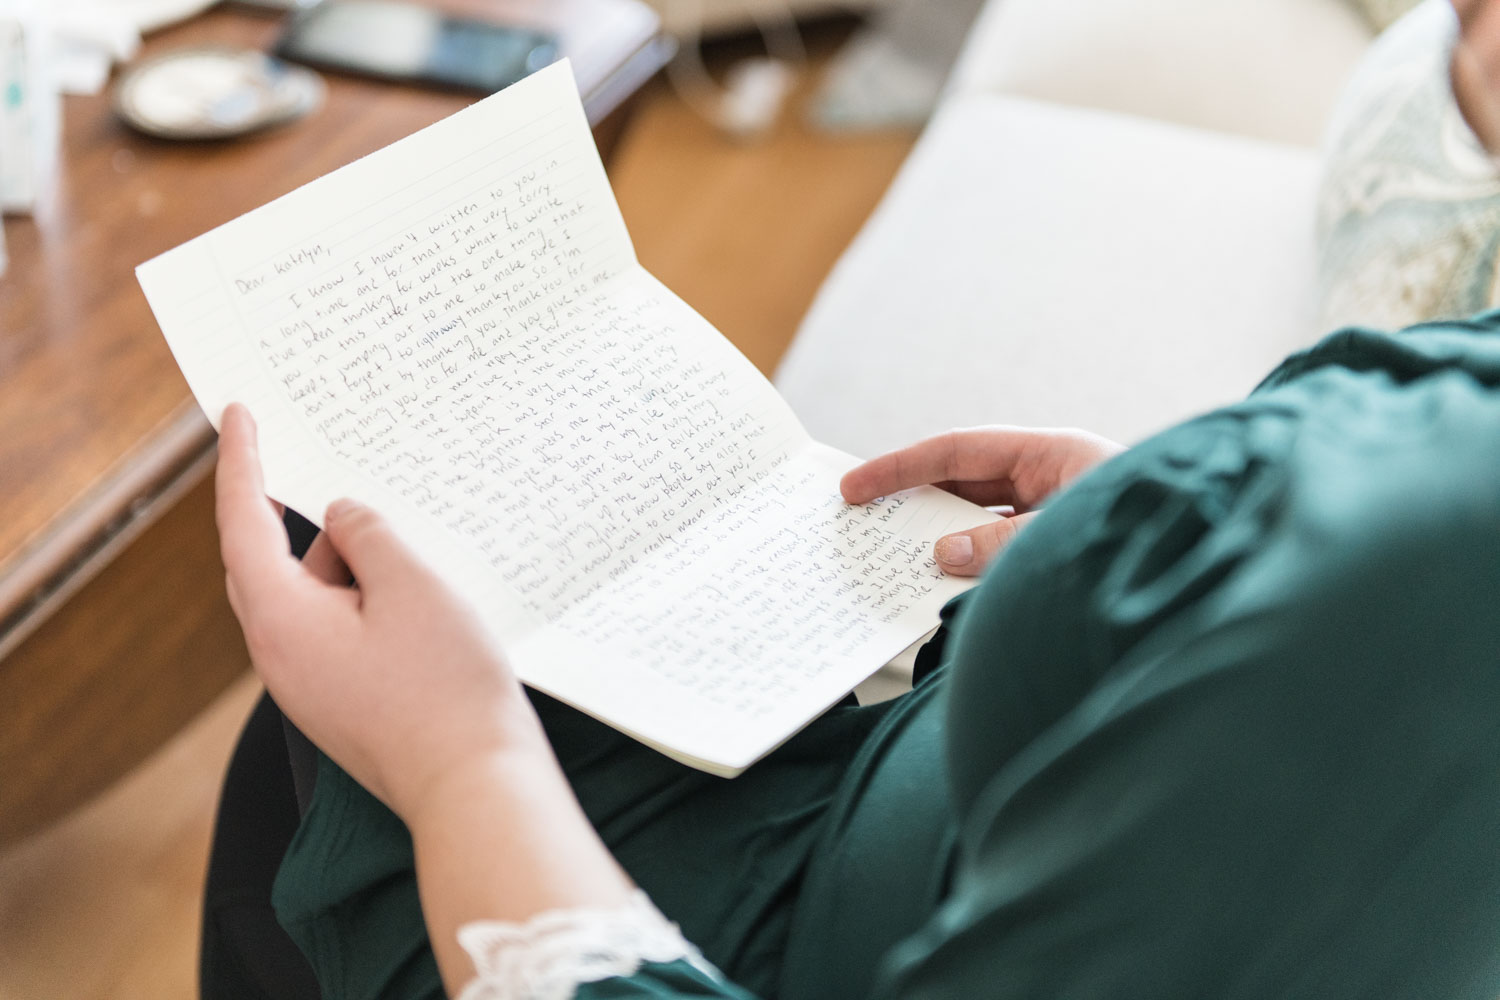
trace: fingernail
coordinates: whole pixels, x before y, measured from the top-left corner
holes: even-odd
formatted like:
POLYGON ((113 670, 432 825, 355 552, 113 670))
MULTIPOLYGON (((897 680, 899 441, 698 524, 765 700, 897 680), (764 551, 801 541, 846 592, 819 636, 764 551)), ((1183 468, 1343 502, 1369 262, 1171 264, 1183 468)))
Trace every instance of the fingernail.
POLYGON ((964 534, 945 536, 936 543, 936 554, 939 561, 949 566, 961 566, 966 565, 973 559, 974 547, 972 538, 964 534))
POLYGON ((341 518, 353 512, 359 506, 356 502, 347 498, 341 498, 330 503, 325 514, 325 523, 341 518))

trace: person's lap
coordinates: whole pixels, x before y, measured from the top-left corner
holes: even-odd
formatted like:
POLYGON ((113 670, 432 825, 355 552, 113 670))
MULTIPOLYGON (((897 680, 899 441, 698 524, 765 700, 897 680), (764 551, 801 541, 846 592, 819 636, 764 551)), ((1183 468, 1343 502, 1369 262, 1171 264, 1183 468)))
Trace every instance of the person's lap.
MULTIPOLYGON (((797 886, 820 821, 851 756, 890 705, 861 708, 846 698, 748 773, 730 782, 680 764, 546 695, 532 690, 530 696, 566 775, 604 842, 649 895, 717 965, 771 994, 797 886)), ((333 826, 334 844, 294 853, 311 863, 282 873, 277 908, 288 921, 326 901, 356 899, 370 911, 374 935, 392 945, 375 973, 422 984, 421 992, 440 993, 415 898, 409 845, 397 820, 284 720, 266 696, 248 724, 223 794, 206 906, 203 949, 203 992, 206 997, 235 995, 264 981, 278 984, 271 994, 315 997, 304 961, 271 912, 272 879, 310 807, 321 810, 316 827, 333 826), (298 985, 292 994, 281 971, 289 969, 298 985), (334 824, 324 822, 331 801, 338 815, 334 824)), ((290 510, 286 519, 291 548, 300 558, 316 535, 315 527, 290 510)), ((362 963, 348 962, 340 977, 362 963)))
POLYGON ((762 996, 774 996, 788 929, 803 874, 828 808, 853 756, 892 703, 861 707, 849 700, 827 712, 767 758, 732 780, 714 777, 671 760, 556 700, 534 692, 531 697, 583 809, 613 854, 658 907, 728 976, 762 996))
MULTIPOLYGON (((983 903, 1008 919, 985 927, 980 972, 1006 958, 1009 996, 1102 976, 1101 956, 1118 958, 1108 974, 1170 987, 1226 958, 1226 947, 1278 974, 1333 975, 1329 956, 1366 961, 1365 978, 1423 974, 1437 958, 1431 941, 1383 951, 1416 962, 1406 970, 1381 965, 1363 937, 1384 943, 1401 904, 1433 907, 1441 892, 1458 893, 1465 919, 1430 922, 1434 934, 1460 938, 1471 960, 1493 915, 1479 903, 1495 876, 1476 853, 1474 831, 1500 822, 1483 807, 1483 761, 1494 746, 1493 569, 1488 548, 1497 522, 1479 517, 1493 483, 1465 472, 1500 466, 1487 436, 1452 433, 1484 425, 1485 411, 1455 414, 1459 424, 1414 434, 1433 404, 1395 405, 1363 453, 1337 425, 1322 426, 1321 450, 1286 446, 1287 426, 1274 399, 1210 420, 1204 448, 1155 449, 1157 483, 1188 489, 1151 491, 1149 475, 1110 486, 1121 546, 1099 570, 1121 586, 1104 630, 1039 613, 1030 620, 1051 635, 1026 636, 1022 615, 988 640, 1002 653, 1032 638, 1053 653, 1019 667, 1001 655, 989 675, 971 673, 954 688, 952 778, 971 825, 1001 822, 975 835, 1004 849, 970 866, 1015 898, 983 903), (1287 461, 1296 496, 1263 495, 1272 451, 1287 461), (1047 948, 1034 947, 1051 925, 1037 918, 1038 891, 1048 900, 1042 911, 1073 915, 1047 948), (1415 723, 1441 715, 1467 736, 1456 749, 1415 723), (1220 533, 1203 524, 1248 497, 1258 506, 1220 533), (1252 554, 1265 571, 1257 587, 1240 591, 1232 570, 1252 554), (1332 941, 1328 920, 1345 924, 1318 964, 1306 949, 1332 941), (1161 961, 1161 947, 1196 957, 1175 967, 1161 961), (1301 940, 1251 931, 1280 923, 1301 940), (1434 675, 1412 672, 1426 656, 1434 675), (1430 863, 1403 868, 1418 853, 1430 863)), ((727 783, 676 764, 542 695, 534 699, 586 811, 629 871, 705 953, 744 985, 769 996, 799 878, 820 818, 853 751, 884 710, 836 709, 766 763, 727 783)), ((366 942, 401 942, 386 965, 370 971, 410 997, 439 992, 423 934, 409 857, 397 847, 309 886, 281 886, 283 912, 310 934, 319 898, 402 918, 392 927, 367 926, 366 942)), ((381 837, 391 832, 376 803, 348 787, 340 792, 345 834, 381 837)), ((918 991, 932 965, 917 946, 898 961, 896 979, 918 991)), ((1317 407, 1369 407, 1331 385, 1317 407)), ((302 875, 335 858, 322 850, 303 857, 302 875)), ((1028 531, 1030 548, 1048 545, 1041 520, 1028 531)), ((1401 380, 1424 375, 1422 357, 1413 357, 1401 380)), ((1023 610, 1036 593, 1005 596, 1023 610)), ((1441 335, 1429 355, 1452 353, 1441 335)))
MULTIPOLYGON (((532 693, 533 702, 585 811, 615 856, 651 897, 719 967, 771 996, 797 887, 821 819, 853 751, 886 710, 845 704, 831 710, 752 773, 728 782, 670 760, 546 695, 532 693)), ((320 995, 301 953, 278 925, 271 908, 272 881, 299 828, 299 811, 337 801, 338 820, 331 824, 343 849, 318 847, 312 865, 281 874, 277 909, 285 919, 306 922, 299 914, 308 895, 339 900, 346 910, 363 906, 387 945, 376 974, 419 987, 408 996, 441 995, 415 901, 415 877, 403 831, 393 830, 396 819, 294 730, 288 732, 268 696, 253 714, 226 782, 206 895, 201 990, 206 998, 256 996, 312 1000, 320 995), (327 861, 341 870, 316 872, 327 861), (384 845, 372 858, 366 845, 384 845)), ((337 983, 367 963, 355 955, 338 972, 317 968, 325 996, 342 995, 337 983)))

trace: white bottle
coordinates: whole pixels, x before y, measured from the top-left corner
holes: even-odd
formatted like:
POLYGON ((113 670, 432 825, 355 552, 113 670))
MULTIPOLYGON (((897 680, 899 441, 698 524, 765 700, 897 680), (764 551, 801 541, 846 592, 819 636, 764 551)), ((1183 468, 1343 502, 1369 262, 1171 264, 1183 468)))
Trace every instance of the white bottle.
POLYGON ((61 111, 60 96, 49 63, 50 29, 40 5, 19 0, 0 0, 0 212, 30 212, 51 183, 56 171, 60 137, 61 111))

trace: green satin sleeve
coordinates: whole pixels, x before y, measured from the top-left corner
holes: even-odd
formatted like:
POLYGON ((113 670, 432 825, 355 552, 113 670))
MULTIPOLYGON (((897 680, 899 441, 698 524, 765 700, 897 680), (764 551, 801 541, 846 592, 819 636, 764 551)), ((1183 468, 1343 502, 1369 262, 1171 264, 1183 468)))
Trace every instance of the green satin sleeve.
POLYGON ((1352 998, 1492 1000, 1500 989, 1500 860, 1500 557, 1500 314, 1430 325, 1395 334, 1347 329, 1285 363, 1248 401, 1172 429, 1098 469, 1056 500, 1000 559, 963 609, 952 644, 946 757, 960 858, 949 894, 932 918, 885 957, 876 995, 883 998, 1352 998))

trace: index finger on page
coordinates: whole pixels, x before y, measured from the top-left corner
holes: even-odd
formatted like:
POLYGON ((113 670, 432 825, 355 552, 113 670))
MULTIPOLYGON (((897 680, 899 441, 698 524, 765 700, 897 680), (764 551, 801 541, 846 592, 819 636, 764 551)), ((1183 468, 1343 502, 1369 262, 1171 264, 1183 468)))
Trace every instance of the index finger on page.
POLYGON ((840 482, 845 500, 850 503, 865 503, 878 497, 918 486, 940 483, 980 482, 1009 476, 1024 445, 1025 434, 1006 428, 989 427, 953 430, 878 457, 848 472, 840 482))
POLYGON ((288 552, 286 534, 265 495, 253 418, 241 404, 232 404, 226 409, 221 424, 216 481, 216 512, 223 562, 239 600, 239 611, 252 617, 264 606, 268 595, 296 581, 296 564, 288 552))

